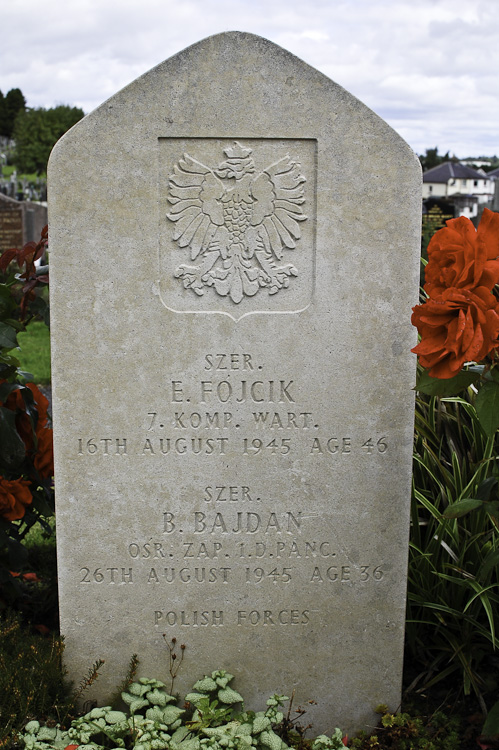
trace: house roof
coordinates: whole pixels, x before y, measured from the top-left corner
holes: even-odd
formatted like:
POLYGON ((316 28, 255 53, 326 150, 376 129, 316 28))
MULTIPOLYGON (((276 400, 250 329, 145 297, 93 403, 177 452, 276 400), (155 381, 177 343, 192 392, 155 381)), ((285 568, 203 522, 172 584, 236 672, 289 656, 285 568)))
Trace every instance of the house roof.
POLYGON ((446 183, 451 179, 478 179, 483 180, 489 178, 485 174, 469 167, 458 162, 445 162, 424 172, 423 177, 423 182, 428 183, 446 183))

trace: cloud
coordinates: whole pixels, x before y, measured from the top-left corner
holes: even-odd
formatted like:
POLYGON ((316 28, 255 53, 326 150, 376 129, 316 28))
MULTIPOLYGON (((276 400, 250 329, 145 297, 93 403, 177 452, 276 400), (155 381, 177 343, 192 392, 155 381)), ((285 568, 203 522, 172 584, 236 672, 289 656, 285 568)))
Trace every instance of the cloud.
POLYGON ((499 144, 494 125, 499 119, 499 104, 496 100, 499 65, 499 35, 495 3, 482 0, 310 0, 306 4, 297 0, 92 0, 71 0, 70 7, 60 0, 23 0, 23 4, 11 3, 2 9, 2 44, 0 50, 0 89, 21 88, 31 106, 51 106, 64 102, 89 111, 150 68, 189 45, 212 34, 235 29, 259 34, 290 50, 347 89, 383 117, 419 152, 435 144, 464 156, 477 151, 499 152, 499 144))

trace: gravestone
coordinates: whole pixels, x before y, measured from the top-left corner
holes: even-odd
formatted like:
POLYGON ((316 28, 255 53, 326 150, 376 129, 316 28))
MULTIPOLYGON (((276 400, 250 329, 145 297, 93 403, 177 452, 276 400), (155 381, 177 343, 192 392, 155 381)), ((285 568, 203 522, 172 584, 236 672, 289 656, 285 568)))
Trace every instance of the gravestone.
POLYGON ((8 249, 23 246, 23 218, 21 204, 16 200, 0 194, 0 253, 8 249))
POLYGON ((372 724, 374 707, 382 701, 395 710, 400 698, 407 562, 415 371, 410 309, 417 302, 421 203, 419 162, 404 142, 383 121, 343 89, 283 49, 251 34, 232 32, 208 38, 169 59, 112 97, 68 132, 54 149, 49 167, 53 392, 61 624, 70 674, 78 681, 98 657, 106 661, 92 694, 104 701, 123 678, 131 654, 139 654, 140 675, 168 679, 168 648, 172 637, 187 648, 174 688, 182 693, 204 674, 220 667, 236 674, 235 688, 245 695, 248 707, 260 709, 271 692, 296 690, 295 705, 312 698, 319 702, 306 713, 316 731, 372 724))
POLYGON ((47 223, 47 208, 43 205, 28 201, 21 202, 0 193, 0 253, 12 248, 21 248, 26 243, 32 241, 38 242, 42 229, 47 223))

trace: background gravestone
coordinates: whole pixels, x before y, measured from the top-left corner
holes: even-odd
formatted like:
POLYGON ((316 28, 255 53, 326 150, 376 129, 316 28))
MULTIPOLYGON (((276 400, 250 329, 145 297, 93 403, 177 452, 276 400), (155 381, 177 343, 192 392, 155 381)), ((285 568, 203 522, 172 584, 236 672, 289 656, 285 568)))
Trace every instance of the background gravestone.
POLYGON ((22 204, 15 200, 6 196, 0 195, 0 253, 8 249, 16 247, 22 247, 24 243, 22 204))
POLYGON ((12 248, 21 248, 26 243, 30 241, 38 242, 43 228, 47 223, 47 208, 43 205, 28 201, 18 201, 0 193, 0 253, 12 248))
POLYGON ((385 701, 394 710, 400 701, 413 426, 414 342, 409 309, 417 302, 420 229, 420 168, 415 156, 395 132, 343 89, 281 48, 253 35, 234 32, 208 38, 166 61, 124 89, 75 126, 55 147, 49 167, 52 343, 61 624, 70 674, 78 681, 98 656, 107 660, 94 692, 104 701, 124 675, 131 654, 139 653, 141 676, 168 677, 168 653, 163 635, 187 646, 175 688, 182 692, 203 674, 220 667, 232 671, 251 708, 262 707, 270 692, 296 690, 296 703, 317 699, 307 715, 317 731, 372 723, 374 706, 385 701))

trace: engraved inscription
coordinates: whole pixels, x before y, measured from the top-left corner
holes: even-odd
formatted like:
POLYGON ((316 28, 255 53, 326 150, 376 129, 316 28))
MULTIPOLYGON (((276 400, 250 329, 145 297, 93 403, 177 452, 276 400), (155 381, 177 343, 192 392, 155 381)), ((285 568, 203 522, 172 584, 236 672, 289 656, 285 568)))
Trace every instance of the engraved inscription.
POLYGON ((14 247, 19 247, 24 244, 23 235, 23 219, 22 212, 17 206, 14 201, 12 208, 10 203, 5 207, 0 203, 0 253, 8 249, 14 247))
POLYGON ((292 278, 298 276, 298 269, 291 263, 281 263, 285 251, 295 249, 301 237, 300 223, 309 218, 303 213, 305 177, 301 173, 301 165, 286 154, 258 173, 252 155, 253 149, 245 147, 236 141, 233 145, 224 149, 225 158, 214 168, 205 165, 186 153, 179 160, 169 178, 168 200, 171 205, 167 218, 174 223, 173 238, 181 248, 189 248, 191 264, 182 263, 175 269, 174 277, 198 296, 204 296, 208 288, 212 288, 219 296, 227 298, 237 305, 245 298, 252 297, 264 288, 271 296, 288 287, 292 278))
POLYGON ((294 628, 307 625, 316 615, 314 610, 288 603, 280 607, 266 609, 257 599, 273 591, 293 599, 299 587, 307 586, 311 595, 321 592, 383 587, 390 578, 390 569, 382 558, 350 551, 332 517, 322 517, 303 506, 291 510, 282 496, 273 496, 272 490, 258 486, 255 469, 261 457, 277 464, 299 455, 313 458, 313 462, 347 463, 362 455, 364 462, 383 461, 392 448, 390 434, 351 429, 347 425, 327 424, 317 406, 310 404, 304 382, 279 369, 270 368, 265 358, 247 350, 240 352, 216 350, 200 353, 196 368, 184 373, 172 372, 158 401, 147 406, 137 430, 77 438, 77 455, 100 461, 122 461, 133 455, 148 461, 188 461, 190 456, 199 456, 213 472, 210 477, 183 495, 179 509, 168 495, 157 492, 155 504, 159 511, 155 528, 126 540, 117 560, 103 559, 80 569, 78 582, 82 587, 145 586, 155 600, 154 627, 162 630, 184 628, 218 628, 229 625, 248 630, 263 628, 294 628), (171 609, 170 592, 176 588, 188 594, 204 594, 204 610, 171 609), (219 474, 216 458, 233 455, 242 456, 240 475, 219 474), (218 599, 230 588, 241 593, 240 601, 227 603, 223 611, 217 608, 218 599))
POLYGON ((97 568, 93 568, 84 567, 80 569, 81 576, 80 583, 107 583, 111 584, 122 583, 133 583, 133 572, 132 568, 117 567, 97 568))
POLYGON ((167 625, 171 627, 178 625, 183 626, 199 627, 208 626, 221 626, 224 622, 224 612, 219 610, 205 611, 201 611, 195 610, 191 612, 187 612, 183 610, 179 612, 156 610, 154 613, 154 624, 156 627, 160 625, 163 627, 167 625))
POLYGON ((277 378, 277 374, 269 373, 271 379, 264 379, 260 373, 267 368, 252 353, 222 352, 206 352, 200 369, 210 374, 210 379, 200 379, 197 383, 178 380, 171 380, 170 400, 175 409, 164 416, 152 411, 148 413, 148 432, 170 428, 179 433, 202 433, 215 430, 225 433, 218 445, 213 438, 207 438, 206 445, 192 436, 190 443, 151 435, 146 445, 146 452, 152 454, 158 450, 166 455, 169 451, 210 455, 226 455, 228 451, 240 450, 243 456, 254 456, 261 452, 285 456, 292 451, 292 440, 288 437, 274 437, 273 432, 277 430, 306 431, 319 429, 312 411, 301 411, 295 406, 296 384, 289 378, 277 378), (234 430, 246 430, 257 428, 262 437, 234 439, 234 430), (259 410, 255 411, 237 409, 242 404, 259 410), (268 410, 269 406, 283 408, 283 411, 268 410), (265 439, 263 433, 268 429, 271 434, 265 439))
MULTIPOLYGON (((199 362, 198 377, 170 380, 162 403, 145 413, 142 436, 112 437, 78 437, 77 455, 114 456, 139 455, 148 457, 197 455, 214 458, 236 453, 248 458, 269 455, 285 457, 296 453, 298 448, 314 458, 332 459, 337 462, 346 461, 355 454, 367 455, 373 459, 390 451, 390 440, 388 435, 363 433, 350 436, 336 431, 326 432, 319 415, 307 409, 303 401, 303 384, 276 372, 267 372, 267 365, 251 353, 209 352, 199 362)), ((236 488, 231 488, 230 501, 237 500, 236 488)))
POLYGON ((203 611, 195 610, 189 612, 185 610, 173 611, 155 610, 153 614, 155 627, 170 627, 181 626, 185 627, 222 626, 226 623, 236 624, 240 626, 270 626, 307 625, 310 621, 313 610, 292 608, 277 610, 240 610, 230 614, 220 610, 203 611))
POLYGON ((301 611, 297 609, 284 609, 277 612, 270 610, 265 610, 261 611, 255 610, 250 611, 244 610, 239 610, 237 614, 237 623, 239 626, 244 625, 296 625, 300 624, 305 625, 309 623, 310 619, 310 610, 305 610, 301 611))

